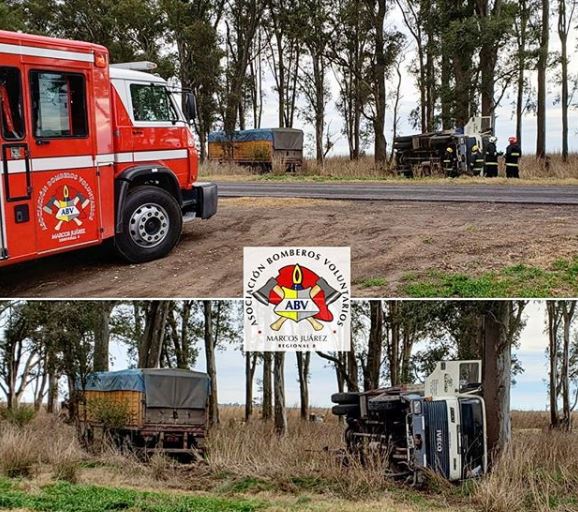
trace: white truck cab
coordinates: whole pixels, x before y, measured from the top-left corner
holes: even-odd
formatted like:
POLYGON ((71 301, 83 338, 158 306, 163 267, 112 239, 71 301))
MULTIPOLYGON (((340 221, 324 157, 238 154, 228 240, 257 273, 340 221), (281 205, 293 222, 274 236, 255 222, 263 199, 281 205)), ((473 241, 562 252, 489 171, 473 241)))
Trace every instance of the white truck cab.
POLYGON ((438 363, 423 385, 400 386, 380 389, 361 393, 338 393, 332 396, 334 414, 346 416, 347 426, 345 437, 349 453, 365 458, 368 450, 377 451, 389 461, 387 473, 392 476, 412 477, 416 482, 423 478, 424 471, 431 470, 453 482, 484 475, 487 470, 486 413, 484 402, 480 395, 481 361, 447 361, 438 363))

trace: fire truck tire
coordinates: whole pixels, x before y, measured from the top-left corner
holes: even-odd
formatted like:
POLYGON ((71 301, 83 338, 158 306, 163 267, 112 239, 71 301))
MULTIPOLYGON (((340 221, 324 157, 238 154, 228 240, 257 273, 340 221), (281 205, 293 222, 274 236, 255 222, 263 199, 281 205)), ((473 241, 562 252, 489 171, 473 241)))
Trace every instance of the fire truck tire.
POLYGON ((175 246, 179 240, 182 229, 182 212, 176 199, 169 193, 163 189, 155 186, 139 186, 129 192, 123 210, 122 232, 117 234, 115 238, 115 248, 122 257, 132 263, 139 263, 154 260, 166 256, 175 246))
POLYGON ((331 396, 331 402, 338 404, 359 404, 359 399, 360 393, 352 392, 342 392, 340 393, 336 393, 331 396))
POLYGON ((348 404, 339 404, 332 407, 332 414, 339 416, 345 416, 358 417, 360 414, 360 409, 358 405, 348 404))

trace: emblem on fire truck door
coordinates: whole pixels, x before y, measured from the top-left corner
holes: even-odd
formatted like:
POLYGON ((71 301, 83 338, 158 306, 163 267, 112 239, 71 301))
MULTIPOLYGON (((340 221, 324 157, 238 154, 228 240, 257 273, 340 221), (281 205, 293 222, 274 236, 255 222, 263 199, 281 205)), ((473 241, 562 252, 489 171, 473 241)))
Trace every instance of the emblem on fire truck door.
POLYGON ((349 248, 245 248, 245 350, 293 350, 298 351, 321 350, 348 350, 349 344, 350 293, 349 272, 349 248))
POLYGON ((94 194, 92 188, 86 179, 74 173, 60 173, 50 178, 40 191, 37 204, 37 215, 40 228, 44 231, 50 231, 52 240, 63 242, 75 241, 87 233, 86 224, 94 221, 96 208, 94 194))

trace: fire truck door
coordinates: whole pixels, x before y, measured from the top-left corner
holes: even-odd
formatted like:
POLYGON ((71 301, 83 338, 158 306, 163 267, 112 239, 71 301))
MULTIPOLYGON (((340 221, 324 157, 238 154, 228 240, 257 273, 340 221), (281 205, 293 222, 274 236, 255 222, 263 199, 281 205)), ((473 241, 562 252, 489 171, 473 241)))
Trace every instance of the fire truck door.
POLYGON ((24 257, 35 252, 34 221, 31 201, 32 189, 29 150, 23 105, 23 95, 22 74, 18 68, 9 66, 0 66, 0 140, 1 148, 0 211, 0 259, 24 257))
POLYGON ((28 71, 31 120, 31 138, 30 147, 34 196, 33 200, 37 222, 37 253, 51 252, 66 248, 94 243, 100 239, 100 225, 99 184, 95 162, 94 140, 96 128, 93 121, 92 109, 94 104, 90 87, 90 74, 75 70, 45 70, 30 66, 28 71))

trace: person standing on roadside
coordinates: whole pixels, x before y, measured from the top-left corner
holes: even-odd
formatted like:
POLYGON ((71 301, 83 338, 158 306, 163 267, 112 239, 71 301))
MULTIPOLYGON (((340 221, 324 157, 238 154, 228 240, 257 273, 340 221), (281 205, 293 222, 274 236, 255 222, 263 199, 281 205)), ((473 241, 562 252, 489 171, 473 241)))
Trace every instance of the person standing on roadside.
POLYGON ((456 164, 456 155, 454 149, 450 146, 448 146, 445 151, 443 158, 443 169, 446 176, 450 177, 454 177, 457 175, 456 164))
POLYGON ((519 178, 519 161, 522 154, 521 149, 519 145, 516 137, 509 137, 509 144, 506 150, 505 158, 506 168, 506 178, 519 178))
POLYGON ((499 156, 496 145, 497 139, 495 136, 489 137, 488 143, 486 147, 485 162, 485 176, 491 178, 498 177, 498 156, 499 156))
POLYGON ((472 172, 474 176, 482 176, 484 169, 484 156, 479 146, 478 145, 474 145, 471 150, 471 164, 472 172))

